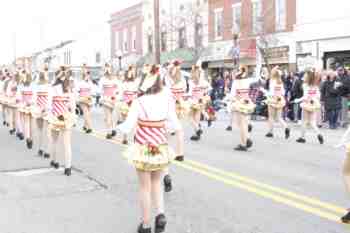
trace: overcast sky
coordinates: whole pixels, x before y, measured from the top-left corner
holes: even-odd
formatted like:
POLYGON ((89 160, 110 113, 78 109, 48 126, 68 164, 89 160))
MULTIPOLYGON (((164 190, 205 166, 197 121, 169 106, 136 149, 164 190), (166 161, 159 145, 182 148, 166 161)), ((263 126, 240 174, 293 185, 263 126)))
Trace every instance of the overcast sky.
POLYGON ((43 48, 57 44, 62 41, 71 39, 75 40, 90 36, 94 36, 108 32, 108 26, 107 22, 111 13, 141 1, 137 0, 43 0, 1 0, 0 27, 0 64, 7 63, 13 59, 15 54, 18 56, 28 55, 43 48))

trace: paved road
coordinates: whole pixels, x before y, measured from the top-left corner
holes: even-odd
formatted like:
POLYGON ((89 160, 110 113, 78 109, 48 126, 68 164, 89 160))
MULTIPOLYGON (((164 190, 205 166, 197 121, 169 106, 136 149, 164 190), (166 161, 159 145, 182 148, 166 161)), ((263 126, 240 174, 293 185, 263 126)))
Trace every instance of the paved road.
MULTIPOLYGON (((175 163, 171 168, 175 188, 173 192, 165 195, 166 201, 166 210, 169 222, 168 233, 339 233, 350 232, 350 228, 337 222, 350 204, 342 183, 341 168, 344 157, 342 149, 333 149, 342 132, 322 130, 327 136, 325 145, 319 146, 314 135, 308 135, 309 144, 299 145, 294 142, 298 135, 298 127, 293 127, 292 138, 287 141, 283 139, 282 130, 277 129, 275 141, 264 138, 266 127, 265 122, 254 122, 253 140, 256 146, 248 153, 233 152, 233 148, 238 142, 238 131, 228 132, 224 131, 227 122, 223 116, 211 129, 206 129, 203 140, 197 143, 186 141, 186 163, 175 163)), ((0 166, 0 228, 2 233, 134 233, 140 220, 140 214, 137 197, 137 181, 134 169, 120 156, 124 148, 117 141, 106 141, 103 136, 102 116, 98 110, 94 112, 94 121, 97 131, 92 135, 84 135, 76 129, 73 136, 74 172, 69 178, 62 175, 63 171, 54 171, 48 168, 48 161, 35 156, 35 152, 26 150, 24 144, 9 136, 6 128, 0 128, 1 147, 0 166)), ((187 139, 191 134, 186 126, 187 139)))

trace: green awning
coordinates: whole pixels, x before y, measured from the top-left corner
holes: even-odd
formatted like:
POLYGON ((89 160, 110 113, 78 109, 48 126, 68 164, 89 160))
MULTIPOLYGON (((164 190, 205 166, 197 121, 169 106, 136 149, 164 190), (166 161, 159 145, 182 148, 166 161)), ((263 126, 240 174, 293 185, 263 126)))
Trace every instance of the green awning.
MULTIPOLYGON (((195 63, 195 51, 192 49, 187 49, 189 48, 185 49, 179 49, 169 52, 161 53, 161 64, 163 64, 166 62, 177 59, 183 61, 183 66, 190 66, 195 63)), ((138 66, 142 66, 144 64, 150 64, 154 63, 154 54, 148 54, 139 59, 137 63, 138 66)))

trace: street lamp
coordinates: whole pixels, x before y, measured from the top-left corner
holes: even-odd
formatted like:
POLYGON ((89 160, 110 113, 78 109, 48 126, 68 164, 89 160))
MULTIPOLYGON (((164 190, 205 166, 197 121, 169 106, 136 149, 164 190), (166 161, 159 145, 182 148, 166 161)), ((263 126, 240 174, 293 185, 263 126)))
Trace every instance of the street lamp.
POLYGON ((123 70, 122 69, 122 55, 123 55, 121 50, 118 50, 116 53, 116 57, 118 58, 119 64, 119 71, 123 70))

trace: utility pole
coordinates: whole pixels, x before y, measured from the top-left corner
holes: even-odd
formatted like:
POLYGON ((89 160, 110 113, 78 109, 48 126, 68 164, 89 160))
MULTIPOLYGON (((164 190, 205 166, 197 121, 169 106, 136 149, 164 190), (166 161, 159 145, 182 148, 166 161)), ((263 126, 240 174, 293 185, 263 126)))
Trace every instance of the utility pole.
POLYGON ((154 31, 155 49, 155 62, 156 64, 160 64, 160 27, 159 10, 159 0, 154 0, 154 31))

